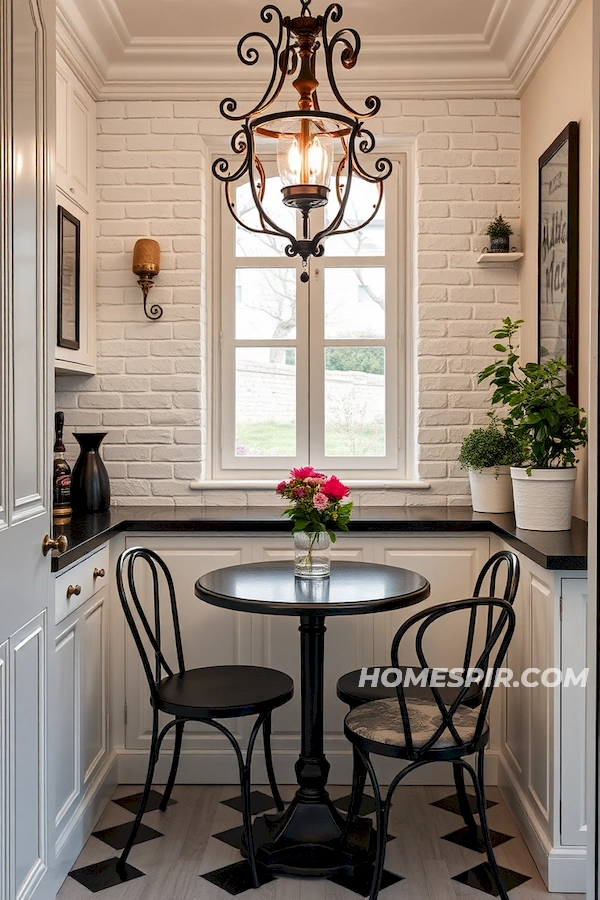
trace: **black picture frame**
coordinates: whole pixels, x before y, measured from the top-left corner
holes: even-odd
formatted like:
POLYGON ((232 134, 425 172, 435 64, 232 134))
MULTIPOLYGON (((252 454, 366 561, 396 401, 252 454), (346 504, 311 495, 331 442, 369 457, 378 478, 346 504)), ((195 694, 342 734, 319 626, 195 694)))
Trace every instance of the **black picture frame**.
POLYGON ((81 248, 81 221, 59 204, 58 209, 58 224, 57 308, 57 343, 59 347, 75 350, 80 350, 80 288, 81 248))
POLYGON ((579 124, 571 121, 539 159, 538 204, 538 362, 563 355, 571 369, 566 375, 566 391, 574 402, 578 401, 579 211, 579 124))

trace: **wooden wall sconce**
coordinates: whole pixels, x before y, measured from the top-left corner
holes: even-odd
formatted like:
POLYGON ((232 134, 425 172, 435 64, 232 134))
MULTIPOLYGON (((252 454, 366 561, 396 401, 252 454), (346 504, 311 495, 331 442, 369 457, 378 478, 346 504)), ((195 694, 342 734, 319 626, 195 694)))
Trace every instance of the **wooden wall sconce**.
POLYGON ((160 248, 157 241, 150 239, 139 239, 134 246, 132 272, 139 277, 138 283, 143 293, 144 303, 144 312, 147 318, 155 321, 163 315, 163 308, 157 304, 152 304, 148 310, 147 296, 153 285, 153 278, 160 272, 160 248))

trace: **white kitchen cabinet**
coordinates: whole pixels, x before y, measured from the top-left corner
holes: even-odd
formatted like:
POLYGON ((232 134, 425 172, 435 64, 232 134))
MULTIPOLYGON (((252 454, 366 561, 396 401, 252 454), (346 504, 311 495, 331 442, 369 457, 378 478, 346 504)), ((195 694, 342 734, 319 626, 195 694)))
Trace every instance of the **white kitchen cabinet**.
POLYGON ((96 290, 95 244, 96 238, 95 201, 96 180, 95 139, 96 123, 95 102, 61 56, 57 53, 56 157, 56 204, 64 208, 80 222, 80 307, 79 350, 56 346, 55 355, 55 369, 60 372, 95 374, 96 290))
POLYGON ((82 588, 80 595, 71 594, 76 606, 56 625, 55 640, 57 767, 55 782, 56 857, 59 881, 64 877, 80 851, 109 794, 117 775, 111 779, 109 772, 112 763, 110 750, 108 649, 109 591, 106 575, 91 579, 91 573, 108 553, 104 548, 67 570, 56 579, 56 594, 66 594, 69 586, 82 588))
MULTIPOLYGON (((586 841, 585 774, 585 689, 579 685, 546 687, 540 682, 537 687, 515 686, 503 690, 503 725, 501 739, 499 783, 549 890, 560 892, 585 892, 586 841)), ((517 682, 525 669, 557 669, 564 673, 569 667, 578 675, 585 667, 587 583, 584 573, 547 571, 521 555, 521 582, 515 606, 517 625, 506 663, 517 682)), ((539 680, 540 676, 532 672, 529 680, 539 680)))

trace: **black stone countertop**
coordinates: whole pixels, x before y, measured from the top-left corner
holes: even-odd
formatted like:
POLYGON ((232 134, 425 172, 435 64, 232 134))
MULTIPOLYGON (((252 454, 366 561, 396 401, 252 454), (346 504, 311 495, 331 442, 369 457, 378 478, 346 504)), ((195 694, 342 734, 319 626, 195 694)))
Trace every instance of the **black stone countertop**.
MULTIPOLYGON (((365 507, 354 511, 349 531, 364 533, 384 532, 413 533, 491 532, 500 536, 512 547, 544 568, 551 570, 587 570, 587 522, 573 518, 571 531, 561 532, 536 532, 516 528, 513 514, 477 514, 469 507, 444 508, 436 507, 365 507)), ((53 554, 51 571, 60 571, 117 534, 123 532, 227 532, 231 533, 290 532, 290 521, 281 517, 282 508, 252 507, 112 507, 110 511, 73 519, 69 525, 55 526, 55 535, 66 534, 70 548, 63 554, 53 554)))

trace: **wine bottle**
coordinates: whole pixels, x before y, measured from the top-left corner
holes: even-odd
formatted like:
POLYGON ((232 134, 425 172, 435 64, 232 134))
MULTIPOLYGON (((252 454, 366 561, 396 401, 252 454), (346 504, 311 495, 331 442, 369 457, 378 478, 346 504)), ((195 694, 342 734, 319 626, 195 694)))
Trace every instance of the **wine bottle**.
POLYGON ((71 469, 65 458, 65 449, 63 441, 64 413, 59 411, 55 413, 55 431, 56 437, 54 447, 53 482, 53 518, 56 523, 65 523, 69 521, 72 515, 71 500, 71 469))

